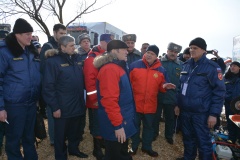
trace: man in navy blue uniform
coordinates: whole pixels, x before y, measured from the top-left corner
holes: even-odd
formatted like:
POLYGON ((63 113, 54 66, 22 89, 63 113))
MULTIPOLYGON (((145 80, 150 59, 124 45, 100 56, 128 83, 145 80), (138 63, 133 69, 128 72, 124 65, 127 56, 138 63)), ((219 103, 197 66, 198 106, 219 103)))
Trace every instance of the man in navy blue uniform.
POLYGON ((24 159, 28 160, 37 160, 38 158, 34 144, 35 140, 34 132, 34 128, 36 116, 36 110, 37 108, 36 103, 39 97, 40 93, 40 63, 39 55, 37 50, 31 42, 33 27, 25 20, 20 18, 15 21, 15 24, 13 28, 13 32, 8 35, 7 36, 4 41, 1 41, 0 46, 0 121, 4 122, 6 121, 10 122, 4 126, 6 126, 6 147, 5 147, 8 159, 13 160, 19 160, 23 159, 23 157, 20 151, 20 139, 23 147, 24 159))
POLYGON ((75 40, 72 36, 60 36, 59 42, 59 48, 57 52, 54 48, 53 50, 48 50, 45 55, 48 56, 48 54, 53 55, 47 59, 43 79, 43 95, 44 99, 51 109, 54 119, 54 138, 55 160, 67 160, 67 149, 69 154, 82 158, 87 158, 87 155, 79 151, 78 147, 80 142, 81 120, 85 113, 84 90, 82 63, 80 55, 74 52, 75 48, 75 40), (68 140, 68 147, 65 143, 66 137, 68 140))
MULTIPOLYGON (((212 146, 210 133, 210 129, 213 128, 216 123, 216 118, 221 112, 224 101, 225 92, 226 92, 221 69, 218 64, 206 58, 206 51, 207 45, 204 39, 199 37, 192 40, 189 45, 190 49, 191 59, 187 61, 183 64, 183 68, 181 73, 180 80, 181 87, 178 96, 178 106, 181 112, 181 120, 183 137, 184 149, 184 158, 178 158, 178 160, 195 160, 197 153, 198 149, 199 160, 212 160, 212 146)), ((175 111, 177 114, 177 108, 175 111)))

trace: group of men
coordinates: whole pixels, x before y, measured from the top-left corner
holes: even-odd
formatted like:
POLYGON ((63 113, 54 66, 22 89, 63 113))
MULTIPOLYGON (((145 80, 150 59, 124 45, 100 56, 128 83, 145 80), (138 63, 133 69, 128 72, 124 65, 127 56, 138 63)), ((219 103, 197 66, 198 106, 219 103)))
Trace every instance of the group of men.
POLYGON ((20 149, 20 141, 23 147, 24 159, 34 160, 38 158, 34 143, 34 127, 36 116, 36 105, 41 93, 47 106, 48 127, 50 142, 54 147, 56 160, 67 160, 68 154, 83 158, 89 157, 85 153, 81 152, 78 147, 83 138, 84 128, 86 124, 86 108, 88 109, 90 134, 92 135, 94 144, 93 153, 97 160, 130 160, 137 152, 140 141, 140 126, 143 125, 142 136, 142 152, 156 158, 159 154, 152 149, 152 142, 158 134, 161 108, 165 109, 165 138, 169 144, 173 144, 174 114, 180 115, 182 127, 184 147, 184 157, 179 159, 189 160, 194 159, 199 151, 199 159, 210 160, 212 153, 211 138, 209 134, 209 129, 214 127, 224 102, 225 86, 222 77, 222 71, 218 64, 206 58, 207 45, 204 39, 199 37, 192 40, 186 52, 190 52, 191 58, 184 63, 178 59, 177 55, 183 48, 179 45, 171 42, 168 46, 166 55, 159 59, 159 48, 155 45, 143 44, 142 53, 135 48, 136 34, 123 35, 122 40, 115 40, 111 34, 101 34, 99 45, 90 49, 91 40, 87 33, 78 36, 79 47, 76 53, 74 38, 66 34, 66 27, 60 23, 53 26, 53 36, 43 45, 40 54, 31 42, 33 29, 26 20, 19 18, 15 23, 13 30, 0 45, 0 121, 7 122, 6 129, 6 152, 9 160, 23 159, 20 149), (128 150, 128 145, 130 137, 132 141, 132 150, 128 150), (102 152, 101 147, 105 147, 105 153, 102 152))

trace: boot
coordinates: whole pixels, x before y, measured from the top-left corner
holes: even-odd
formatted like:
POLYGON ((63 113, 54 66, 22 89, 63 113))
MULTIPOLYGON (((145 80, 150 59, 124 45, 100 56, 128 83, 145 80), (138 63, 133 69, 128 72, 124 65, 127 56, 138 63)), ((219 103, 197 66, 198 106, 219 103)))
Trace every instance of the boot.
POLYGON ((101 148, 101 139, 94 138, 93 140, 94 144, 93 156, 96 157, 97 160, 103 160, 104 159, 104 155, 101 148))
POLYGON ((105 143, 104 139, 100 138, 102 139, 98 139, 100 142, 101 149, 102 148, 106 149, 105 148, 105 143))

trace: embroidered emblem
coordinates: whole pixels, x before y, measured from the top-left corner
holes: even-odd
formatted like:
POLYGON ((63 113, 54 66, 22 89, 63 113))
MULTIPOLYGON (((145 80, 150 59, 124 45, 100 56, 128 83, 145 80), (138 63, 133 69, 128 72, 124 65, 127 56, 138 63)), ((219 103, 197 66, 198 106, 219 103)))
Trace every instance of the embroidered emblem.
POLYGON ((61 67, 66 67, 70 65, 67 63, 65 64, 61 64, 61 67))
POLYGON ((222 81, 223 77, 222 73, 218 73, 218 77, 220 81, 221 79, 222 81))
POLYGON ((127 36, 127 39, 130 40, 131 38, 131 36, 127 36))
POLYGON ((23 58, 21 57, 17 58, 13 58, 14 62, 15 61, 23 60, 23 58))
POLYGON ((84 63, 81 62, 77 62, 78 65, 82 65, 84 63))
POLYGON ((154 73, 153 77, 156 78, 158 78, 158 74, 156 73, 154 73))

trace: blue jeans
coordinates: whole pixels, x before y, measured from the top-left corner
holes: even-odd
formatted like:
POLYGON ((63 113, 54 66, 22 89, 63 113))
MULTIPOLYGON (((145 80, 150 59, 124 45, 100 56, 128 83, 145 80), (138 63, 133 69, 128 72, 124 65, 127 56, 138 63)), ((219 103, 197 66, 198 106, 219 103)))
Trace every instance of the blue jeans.
POLYGON ((53 144, 54 144, 54 120, 52 111, 50 107, 48 105, 46 109, 47 109, 47 114, 48 120, 47 118, 48 122, 48 132, 50 140, 50 143, 53 144))

